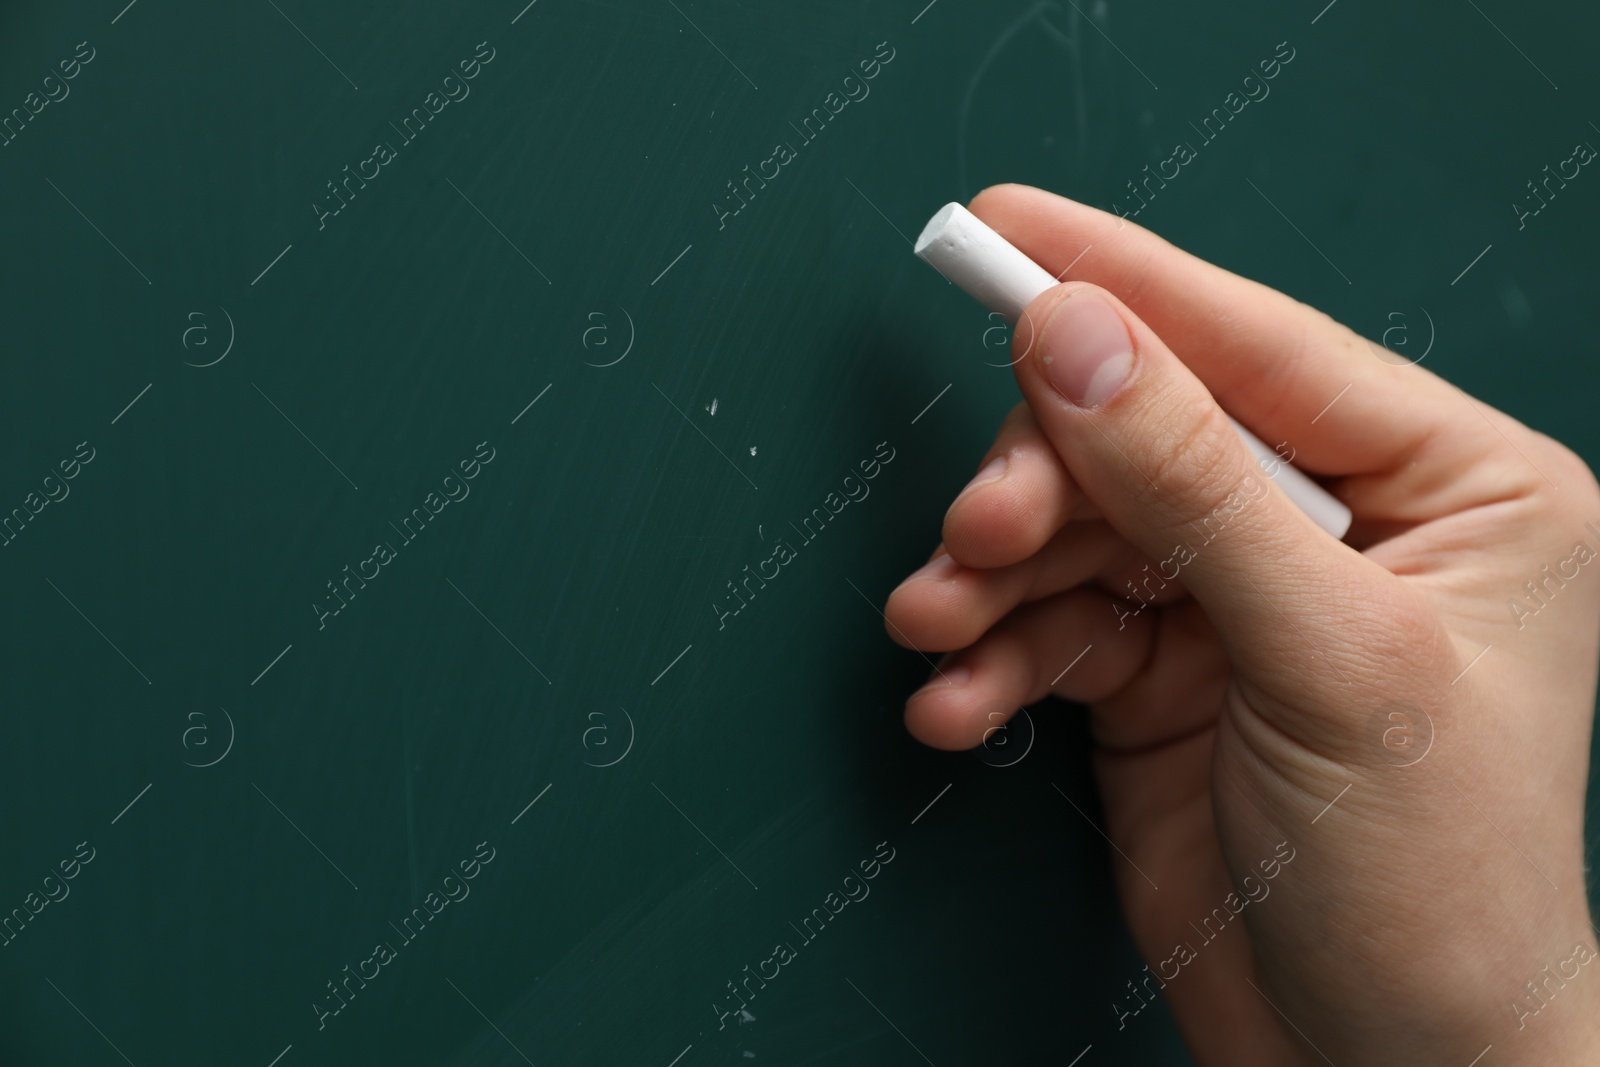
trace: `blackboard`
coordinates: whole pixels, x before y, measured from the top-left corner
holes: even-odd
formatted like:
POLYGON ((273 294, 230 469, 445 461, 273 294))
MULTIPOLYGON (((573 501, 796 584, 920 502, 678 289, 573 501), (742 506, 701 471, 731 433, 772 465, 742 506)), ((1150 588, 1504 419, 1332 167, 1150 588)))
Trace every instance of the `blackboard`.
POLYGON ((1140 966, 1118 919, 1077 709, 1031 708, 1032 735, 999 756, 929 752, 903 734, 899 708, 929 667, 887 640, 878 606, 936 542, 939 519, 1016 394, 992 319, 913 258, 908 241, 936 207, 998 181, 1028 181, 1110 209, 1262 60, 1287 47, 1294 60, 1137 218, 1182 246, 1312 303, 1600 461, 1588 395, 1597 191, 1579 180, 1529 218, 1526 183, 1597 132, 1590 47, 1600 16, 1571 6, 1460 2, 1209 5, 881 0, 778 6, 698 0, 473 4, 35 0, 0 13, 0 181, 6 380, 1 579, 10 619, 0 657, 7 695, 0 800, 7 824, 2 909, 24 909, 0 947, 7 1064, 883 1064, 1188 1062, 1160 1009, 1119 1030, 1112 1005, 1140 966), (729 585, 864 462, 877 474, 758 596, 733 611, 729 585))

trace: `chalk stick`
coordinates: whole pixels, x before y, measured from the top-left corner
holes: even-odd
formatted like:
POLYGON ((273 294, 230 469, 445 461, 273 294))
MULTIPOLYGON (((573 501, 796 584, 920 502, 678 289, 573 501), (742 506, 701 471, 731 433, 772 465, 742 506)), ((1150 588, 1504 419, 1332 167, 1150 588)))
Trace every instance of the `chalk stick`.
MULTIPOLYGON (((959 204, 951 203, 940 209, 929 221, 913 246, 916 254, 960 288, 1015 326, 1029 302, 1056 284, 1058 280, 959 204)), ((1264 471, 1298 507, 1335 538, 1343 538, 1353 518, 1349 509, 1301 471, 1287 463, 1245 427, 1228 417, 1264 471)))

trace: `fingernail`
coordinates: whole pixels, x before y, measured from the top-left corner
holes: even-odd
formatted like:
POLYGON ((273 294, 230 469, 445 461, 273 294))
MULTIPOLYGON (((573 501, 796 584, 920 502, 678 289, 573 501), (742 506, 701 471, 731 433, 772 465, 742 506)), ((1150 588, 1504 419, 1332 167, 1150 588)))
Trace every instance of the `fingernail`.
POLYGON ((1074 292, 1059 304, 1044 328, 1042 338, 1044 375, 1055 390, 1079 407, 1093 408, 1109 400, 1129 377, 1133 360, 1131 339, 1122 317, 1100 294, 1091 289, 1074 292))
POLYGON ((959 570, 959 566, 948 553, 942 552, 906 578, 905 582, 922 579, 947 579, 954 576, 959 570))
POLYGON ((978 486, 992 482, 997 481, 1004 476, 1007 466, 1007 458, 1002 455, 996 457, 983 467, 962 490, 958 497, 962 496, 978 486))

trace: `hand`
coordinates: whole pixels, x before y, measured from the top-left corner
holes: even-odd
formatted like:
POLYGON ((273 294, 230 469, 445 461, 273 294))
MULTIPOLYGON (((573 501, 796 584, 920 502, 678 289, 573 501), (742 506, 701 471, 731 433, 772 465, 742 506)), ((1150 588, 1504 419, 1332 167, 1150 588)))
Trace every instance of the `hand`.
POLYGON ((1199 1064, 1459 1065, 1494 1064, 1600 1062, 1600 965, 1585 892, 1583 816, 1600 631, 1600 487, 1574 453, 1289 297, 1194 258, 1129 222, 1035 189, 1005 185, 981 193, 970 209, 1054 275, 1076 260, 1072 279, 1035 299, 1015 333, 1015 373, 1024 398, 945 517, 942 548, 889 598, 889 633, 910 648, 951 653, 905 709, 909 731, 935 748, 970 749, 1010 711, 1052 694, 1088 704, 1112 860, 1126 917, 1149 968, 1111 1009, 1126 1027, 1144 1002, 1164 994, 1199 1064), (1224 409, 1328 487, 1356 516, 1344 544, 1319 529, 1276 488, 1228 424, 1224 409))

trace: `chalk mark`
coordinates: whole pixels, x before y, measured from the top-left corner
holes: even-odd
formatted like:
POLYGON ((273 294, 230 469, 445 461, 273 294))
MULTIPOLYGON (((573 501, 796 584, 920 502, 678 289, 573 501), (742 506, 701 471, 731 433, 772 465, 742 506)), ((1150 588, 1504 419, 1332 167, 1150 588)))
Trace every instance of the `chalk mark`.
POLYGON ((704 438, 731 467, 755 489, 759 492, 759 487, 718 447, 712 439, 702 431, 684 411, 680 408, 661 390, 659 386, 652 383, 655 388, 692 428, 704 438))

